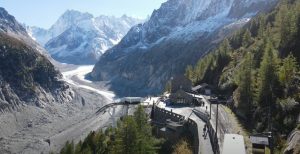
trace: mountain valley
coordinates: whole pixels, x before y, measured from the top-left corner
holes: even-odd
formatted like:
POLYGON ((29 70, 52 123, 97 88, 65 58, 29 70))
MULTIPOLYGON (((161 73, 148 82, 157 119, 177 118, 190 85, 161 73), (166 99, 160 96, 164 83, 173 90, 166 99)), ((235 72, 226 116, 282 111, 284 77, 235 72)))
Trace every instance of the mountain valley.
MULTIPOLYGON (((63 8, 63 14, 47 29, 20 23, 17 19, 26 20, 19 13, 23 11, 0 7, 0 154, 17 153, 28 154, 43 153, 79 154, 86 153, 157 153, 161 154, 170 153, 198 154, 202 153, 229 154, 234 153, 249 154, 261 151, 268 153, 298 154, 300 150, 300 53, 300 0, 162 0, 153 12, 145 20, 124 15, 119 17, 113 16, 139 3, 131 3, 120 3, 107 7, 111 15, 94 16, 96 11, 111 2, 97 2, 97 6, 91 6, 92 2, 52 3, 47 7, 63 8), (16 13, 15 17, 9 13, 16 13)), ((50 15, 54 12, 44 9, 50 15)), ((24 3, 24 8, 32 7, 24 3)))

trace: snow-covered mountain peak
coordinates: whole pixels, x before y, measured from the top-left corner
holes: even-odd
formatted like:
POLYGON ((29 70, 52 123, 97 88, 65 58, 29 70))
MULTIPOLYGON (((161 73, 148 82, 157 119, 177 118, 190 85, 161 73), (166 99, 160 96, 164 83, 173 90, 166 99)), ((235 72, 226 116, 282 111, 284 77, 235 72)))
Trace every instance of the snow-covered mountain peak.
POLYGON ((211 17, 219 13, 224 11, 229 10, 234 0, 169 0, 161 5, 160 9, 154 11, 151 16, 150 21, 154 22, 150 24, 158 26, 164 25, 175 26, 181 25, 185 25, 193 21, 198 20, 203 20, 207 18, 211 17))
POLYGON ((66 27, 71 26, 77 24, 82 21, 87 20, 92 20, 90 19, 94 18, 92 14, 88 13, 85 12, 85 13, 79 11, 73 10, 68 10, 63 14, 62 14, 55 24, 51 27, 55 27, 62 23, 66 25, 66 27))
POLYGON ((125 14, 124 13, 121 17, 123 19, 125 19, 132 18, 130 17, 125 14))
POLYGON ((50 29, 50 30, 52 33, 52 37, 55 37, 59 35, 72 26, 77 25, 77 26, 81 26, 81 28, 85 28, 86 27, 87 29, 92 27, 92 21, 90 21, 94 18, 92 14, 79 12, 80 11, 71 10, 67 10, 56 22, 50 29))
POLYGON ((71 10, 73 9, 65 11, 61 17, 62 18, 72 18, 73 20, 76 19, 93 18, 93 15, 89 13, 85 12, 81 12, 76 10, 71 10))
POLYGON ((143 21, 141 20, 126 16, 118 17, 101 15, 95 18, 92 14, 79 12, 74 10, 68 10, 63 14, 62 14, 58 20, 53 24, 49 30, 33 27, 27 29, 39 43, 43 45, 56 60, 67 63, 80 64, 94 64, 105 51, 114 45, 118 43, 121 39, 128 31, 131 27, 143 21))

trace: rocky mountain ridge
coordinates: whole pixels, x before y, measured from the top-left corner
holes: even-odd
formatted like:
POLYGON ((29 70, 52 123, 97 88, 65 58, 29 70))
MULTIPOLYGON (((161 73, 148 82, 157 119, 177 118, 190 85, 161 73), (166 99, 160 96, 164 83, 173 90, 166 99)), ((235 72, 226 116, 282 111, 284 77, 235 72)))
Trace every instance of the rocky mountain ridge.
POLYGON ((112 89, 122 94, 130 93, 140 95, 159 93, 164 88, 165 82, 172 77, 183 73, 187 65, 195 64, 197 60, 203 56, 227 35, 247 23, 252 17, 261 12, 268 11, 276 4, 277 0, 266 1, 260 0, 189 0, 169 0, 161 5, 158 10, 154 10, 149 21, 133 27, 128 33, 120 42, 120 43, 109 50, 102 56, 90 76, 96 80, 111 81, 112 89), (120 87, 127 87, 126 89, 120 87))
POLYGON ((68 10, 57 20, 55 24, 51 26, 48 30, 36 27, 28 27, 27 29, 29 33, 31 33, 33 38, 46 48, 53 58, 59 61, 64 63, 79 64, 94 64, 105 51, 120 41, 122 37, 126 34, 131 27, 139 23, 143 22, 143 20, 138 19, 130 17, 124 15, 121 17, 106 16, 102 15, 95 18, 92 14, 79 12, 74 10, 68 10))

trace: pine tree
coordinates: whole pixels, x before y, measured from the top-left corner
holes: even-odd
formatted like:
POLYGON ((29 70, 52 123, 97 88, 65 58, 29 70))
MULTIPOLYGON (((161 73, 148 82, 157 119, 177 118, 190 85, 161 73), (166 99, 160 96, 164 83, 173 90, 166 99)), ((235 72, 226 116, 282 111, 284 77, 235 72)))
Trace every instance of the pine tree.
POLYGON ((250 33, 249 29, 245 29, 247 30, 244 32, 242 43, 242 46, 247 47, 252 43, 251 33, 250 33))
POLYGON ((277 73, 276 75, 277 67, 277 63, 278 61, 277 56, 273 48, 273 46, 269 39, 267 39, 266 41, 265 39, 266 44, 262 61, 260 65, 259 72, 259 81, 260 81, 258 89, 258 101, 260 104, 260 106, 264 107, 268 106, 273 99, 272 98, 272 92, 274 89, 273 84, 276 82, 277 78, 277 73))
POLYGON ((89 149, 94 153, 96 153, 97 143, 96 139, 95 135, 96 137, 96 132, 92 131, 86 138, 83 143, 83 149, 87 149, 91 148, 89 149), (88 147, 90 148, 87 148, 88 147))
POLYGON ((138 138, 137 149, 137 153, 140 154, 149 153, 147 154, 155 153, 156 148, 155 145, 157 141, 156 140, 153 136, 152 138, 151 128, 150 123, 149 125, 147 115, 145 112, 142 106, 140 104, 137 109, 134 113, 134 117, 135 121, 137 124, 138 138))
POLYGON ((252 66, 252 57, 251 53, 247 53, 245 57, 245 59, 241 66, 239 70, 239 79, 237 92, 238 94, 238 102, 237 107, 241 114, 243 114, 244 118, 248 118, 249 121, 250 115, 252 111, 252 102, 253 100, 252 95, 253 97, 252 90, 252 72, 251 74, 252 66))
MULTIPOLYGON (((222 68, 228 64, 230 60, 230 56, 229 56, 231 52, 232 49, 230 44, 228 40, 229 39, 224 39, 224 40, 220 46, 218 51, 217 54, 217 65, 216 67, 220 68, 218 69, 224 69, 222 68)), ((218 70, 220 71, 222 70, 218 70)))
POLYGON ((264 44, 265 44, 264 55, 263 55, 259 70, 258 71, 258 92, 257 94, 258 98, 257 103, 258 101, 258 107, 256 111, 255 118, 257 121, 261 121, 261 123, 256 123, 258 124, 256 128, 261 131, 266 130, 268 125, 268 130, 272 129, 271 128, 272 119, 275 114, 276 106, 276 94, 278 94, 278 84, 279 86, 277 73, 278 67, 278 61, 277 52, 278 51, 274 50, 273 45, 269 39, 265 39, 264 44))
POLYGON ((114 145, 113 153, 120 154, 133 154, 137 153, 138 135, 137 125, 133 117, 129 116, 125 116, 127 117, 124 117, 123 121, 119 123, 118 124, 115 134, 115 141, 114 145))
POLYGON ((72 140, 71 144, 69 141, 67 141, 64 147, 60 152, 60 154, 74 154, 74 144, 72 140))
POLYGON ((296 38, 298 30, 298 18, 297 7, 291 7, 287 4, 290 2, 286 1, 284 1, 281 3, 281 7, 279 9, 278 13, 276 14, 275 29, 276 31, 279 35, 279 38, 278 37, 275 37, 281 40, 280 41, 279 47, 282 48, 290 48, 288 47, 292 45, 290 43, 296 38))
POLYGON ((284 21, 286 17, 288 10, 287 5, 286 3, 282 3, 280 8, 279 8, 278 12, 275 17, 274 28, 275 36, 274 40, 276 40, 277 44, 280 44, 281 40, 285 38, 286 37, 284 33, 286 27, 284 27, 285 21, 284 21))
POLYGON ((258 34, 257 35, 259 39, 262 39, 264 37, 265 33, 266 22, 265 21, 265 16, 264 15, 260 15, 258 18, 258 26, 259 24, 258 29, 258 33, 257 31, 258 34))
POLYGON ((292 85, 293 80, 295 79, 298 72, 298 67, 296 59, 292 54, 289 54, 284 60, 283 58, 282 65, 279 70, 279 80, 281 84, 281 85, 285 87, 284 92, 284 97, 287 97, 289 94, 290 88, 294 86, 295 85, 292 85))
POLYGON ((108 149, 107 140, 108 140, 106 135, 101 131, 103 130, 101 130, 95 135, 96 149, 96 153, 99 154, 103 154, 108 153, 108 149))
POLYGON ((140 105, 139 105, 134 113, 134 117, 135 121, 137 124, 137 128, 139 132, 143 133, 147 136, 151 136, 151 127, 149 123, 148 122, 147 114, 145 112, 142 106, 140 105))
POLYGON ((75 146, 75 154, 80 154, 82 150, 81 149, 82 145, 82 141, 80 139, 79 143, 75 146))
POLYGON ((225 55, 227 55, 231 52, 232 48, 228 40, 228 39, 225 38, 221 45, 220 46, 219 50, 225 55))
POLYGON ((242 36, 243 36, 241 32, 242 31, 238 31, 232 36, 231 43, 233 48, 236 49, 240 48, 242 45, 242 36))
POLYGON ((194 74, 193 67, 190 65, 188 65, 186 69, 185 76, 192 81, 196 80, 194 78, 194 74))

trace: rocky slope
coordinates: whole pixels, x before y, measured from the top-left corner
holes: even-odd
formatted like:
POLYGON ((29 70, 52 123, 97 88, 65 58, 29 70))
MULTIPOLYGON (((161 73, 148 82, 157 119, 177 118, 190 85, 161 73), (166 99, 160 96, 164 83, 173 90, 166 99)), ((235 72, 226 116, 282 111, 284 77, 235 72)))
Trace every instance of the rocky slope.
POLYGON ((107 80, 111 81, 112 89, 120 94, 129 94, 144 95, 150 93, 160 93, 168 79, 175 75, 183 73, 187 65, 194 64, 201 57, 217 44, 223 38, 234 30, 244 25, 252 17, 260 12, 265 11, 273 7, 277 0, 265 1, 261 0, 170 0, 161 5, 161 7, 153 12, 150 19, 146 23, 138 25, 132 28, 119 44, 110 49, 103 55, 95 66, 91 76, 94 80, 107 80))
POLYGON ((82 13, 78 11, 68 10, 62 15, 50 29, 46 30, 41 28, 35 27, 27 27, 27 31, 31 34, 33 38, 46 48, 52 56, 55 59, 61 62, 75 64, 95 64, 101 55, 108 49, 117 43, 128 31, 131 27, 137 24, 142 22, 142 20, 129 17, 125 15, 121 17, 117 18, 118 17, 101 16, 95 17, 88 13, 82 13))
POLYGON ((61 80, 61 75, 54 67, 47 57, 40 52, 43 52, 35 42, 31 40, 25 29, 17 22, 13 16, 9 15, 5 9, 0 8, 0 81, 0 112, 3 112, 17 109, 24 105, 30 105, 37 106, 42 108, 52 103, 57 102, 61 103, 70 101, 72 98, 72 93, 68 86, 61 80))

